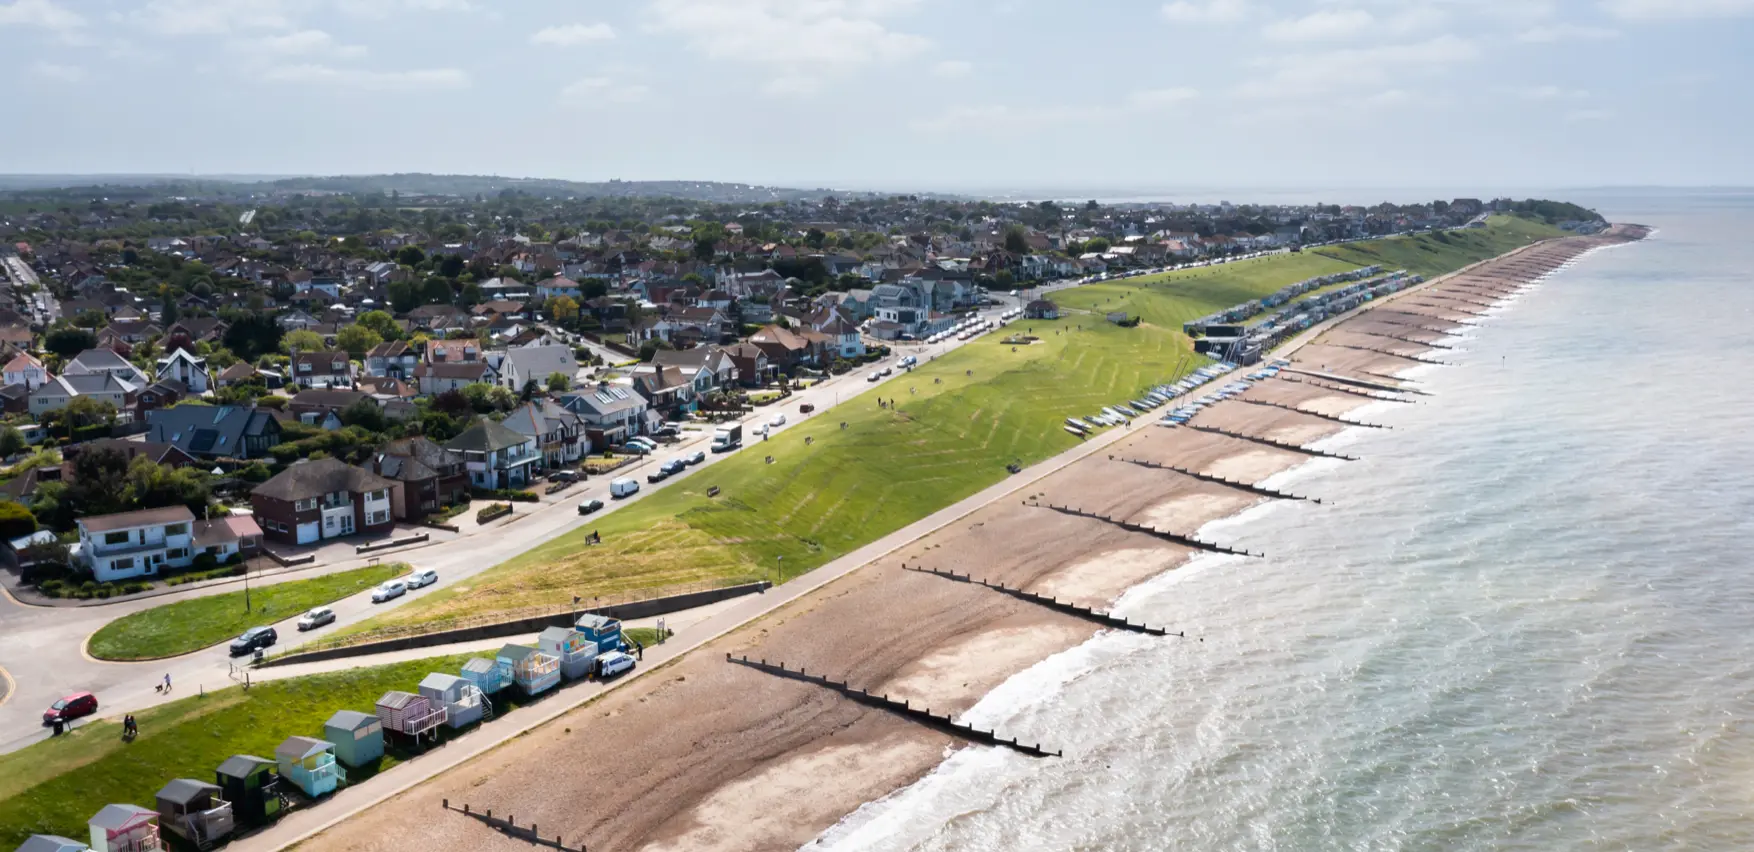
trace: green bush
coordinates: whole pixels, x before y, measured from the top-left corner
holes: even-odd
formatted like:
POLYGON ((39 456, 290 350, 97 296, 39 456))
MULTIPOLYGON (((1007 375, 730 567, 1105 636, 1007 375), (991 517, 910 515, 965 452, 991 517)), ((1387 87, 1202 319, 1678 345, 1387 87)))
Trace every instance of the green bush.
POLYGON ((514 502, 539 502, 539 497, 535 492, 527 490, 503 489, 490 490, 484 489, 474 489, 471 495, 475 498, 481 499, 502 500, 514 502))
POLYGON ((476 515, 477 522, 483 524, 496 519, 510 513, 511 507, 509 504, 501 503, 494 503, 478 511, 476 515))

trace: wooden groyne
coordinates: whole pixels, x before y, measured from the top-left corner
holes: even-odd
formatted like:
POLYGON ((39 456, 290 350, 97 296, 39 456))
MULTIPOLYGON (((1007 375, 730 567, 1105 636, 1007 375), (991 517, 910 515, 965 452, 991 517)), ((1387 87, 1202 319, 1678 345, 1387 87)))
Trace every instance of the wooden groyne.
MULTIPOLYGON (((1390 385, 1323 371, 1315 371, 1291 367, 1282 372, 1305 376, 1326 381, 1332 381, 1372 390, 1386 391, 1396 393, 1408 393, 1420 395, 1430 395, 1429 392, 1397 385, 1390 385)), ((1289 376, 1281 376, 1292 382, 1298 379, 1289 376)), ((1406 381, 1391 376, 1400 383, 1406 381)))
MULTIPOLYGON (((1378 317, 1370 317, 1371 321, 1389 325, 1426 331, 1446 335, 1454 333, 1454 329, 1446 329, 1415 323, 1404 322, 1378 317)), ((1400 312, 1394 312, 1406 316, 1429 316, 1424 314, 1400 312)))
POLYGON ((1444 310, 1471 316, 1477 317, 1485 315, 1483 311, 1475 311, 1451 305, 1445 305, 1435 304, 1428 302, 1409 302, 1410 305, 1419 306, 1440 310, 1444 310))
POLYGON ((1378 429, 1387 429, 1392 428, 1384 425, 1352 420, 1337 416, 1324 414, 1299 408, 1294 406, 1273 402, 1237 397, 1237 401, 1260 406, 1276 408, 1309 416, 1344 425, 1378 429))
POLYGON ((1484 308, 1491 309, 1499 306, 1495 303, 1476 300, 1457 295, 1443 291, 1428 291, 1428 295, 1435 298, 1447 299, 1484 308))
POLYGON ((1111 455, 1111 459, 1144 467, 1174 472, 1200 481, 1224 486, 1273 499, 1300 500, 1319 504, 1324 503, 1321 499, 1279 491, 1253 484, 1195 471, 1178 466, 1168 465, 1141 459, 1117 458, 1111 455))
MULTIPOLYGON (((1284 380, 1296 383, 1304 384, 1331 392, 1344 393, 1378 401, 1383 401, 1413 404, 1416 400, 1385 396, 1373 391, 1361 390, 1323 382, 1281 376, 1284 380)), ((1424 393, 1410 390, 1401 392, 1414 393, 1424 393)))
POLYGON ((959 582, 979 585, 1016 598, 1109 627, 1156 636, 1173 636, 1185 639, 1185 632, 1170 632, 1165 629, 1139 623, 1085 606, 1006 586, 1002 583, 996 584, 964 574, 916 566, 909 566, 904 563, 901 567, 905 570, 933 575, 959 582))
POLYGON ((1357 457, 1307 447, 1258 436, 1249 435, 1219 428, 1188 423, 1186 427, 1199 431, 1251 442, 1279 449, 1313 456, 1351 461, 1358 461, 1357 457))
POLYGON ((1409 343, 1439 350, 1453 350, 1457 347, 1435 342, 1423 341, 1400 335, 1386 334, 1374 332, 1356 331, 1350 331, 1350 333, 1409 343))
POLYGON ((727 662, 741 665, 779 677, 814 684, 837 692, 857 702, 901 715, 925 725, 973 742, 1004 747, 1035 757, 1061 757, 1061 751, 1047 751, 1039 743, 1032 745, 1020 743, 1017 739, 999 737, 994 730, 982 730, 955 721, 950 715, 933 713, 929 708, 914 708, 909 700, 895 700, 886 695, 874 695, 867 690, 852 688, 845 682, 836 682, 826 677, 810 675, 802 668, 790 669, 784 662, 770 663, 764 659, 756 661, 726 653, 727 662))
POLYGON ((1400 358, 1421 363, 1436 365, 1449 365, 1448 362, 1395 352, 1381 348, 1335 343, 1322 343, 1322 345, 1368 352, 1384 356, 1400 358))
POLYGON ((1257 553, 1241 550, 1131 522, 1067 506, 1056 506, 1052 504, 1028 501, 1024 504, 1047 509, 1074 516, 1100 520, 1125 530, 1148 535, 1188 547, 1216 553, 1249 557, 1264 557, 1265 553, 1257 553))
POLYGON ((1426 392, 1410 387, 1405 384, 1414 380, 1403 379, 1395 375, 1382 373, 1366 370, 1357 371, 1374 377, 1396 382, 1401 383, 1401 386, 1397 388, 1397 392, 1426 394, 1426 392))
POLYGON ((484 811, 472 811, 470 805, 464 803, 461 808, 455 808, 450 805, 448 799, 442 799, 443 810, 458 813, 483 823, 494 830, 515 840, 520 840, 531 844, 565 852, 587 852, 586 846, 582 844, 576 847, 567 847, 559 835, 551 840, 540 837, 538 824, 532 823, 527 827, 519 826, 515 823, 515 815, 509 814, 502 818, 494 817, 491 808, 484 811))

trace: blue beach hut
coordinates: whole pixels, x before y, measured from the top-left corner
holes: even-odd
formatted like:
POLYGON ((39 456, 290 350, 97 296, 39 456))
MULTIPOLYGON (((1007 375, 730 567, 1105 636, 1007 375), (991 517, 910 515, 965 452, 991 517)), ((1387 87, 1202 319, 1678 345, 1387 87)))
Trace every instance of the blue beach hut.
POLYGON ((511 668, 515 682, 528 696, 535 696, 555 686, 560 680, 559 659, 534 647, 508 643, 498 652, 497 659, 511 668))
POLYGON ((626 647, 622 639, 622 625, 618 619, 596 614, 580 615, 575 624, 576 630, 583 634, 591 641, 597 644, 599 653, 622 650, 626 647))
POLYGON ((502 660, 477 657, 467 661, 461 668, 461 676, 472 683, 485 695, 491 695, 514 683, 514 676, 510 664, 502 660))
POLYGON ((85 852, 90 848, 84 843, 56 835, 31 835, 15 852, 85 852))
POLYGON ((282 779, 290 783, 313 799, 334 791, 346 775, 336 761, 334 744, 309 737, 295 736, 287 738, 275 751, 282 779))
POLYGON ((385 752, 382 722, 376 715, 350 710, 342 710, 331 716, 324 726, 325 739, 333 744, 337 760, 345 766, 357 768, 375 763, 385 752))

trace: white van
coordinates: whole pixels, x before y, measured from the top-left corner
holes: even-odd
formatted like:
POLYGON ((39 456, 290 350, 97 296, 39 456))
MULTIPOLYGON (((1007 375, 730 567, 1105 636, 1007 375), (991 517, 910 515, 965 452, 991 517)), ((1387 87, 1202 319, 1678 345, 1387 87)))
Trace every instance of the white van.
POLYGON ((633 656, 619 651, 613 651, 597 657, 598 677, 606 679, 630 670, 635 666, 636 661, 633 656))
POLYGON ((638 492, 640 487, 638 481, 632 478, 623 477, 612 481, 611 486, 611 497, 617 499, 623 498, 638 492))

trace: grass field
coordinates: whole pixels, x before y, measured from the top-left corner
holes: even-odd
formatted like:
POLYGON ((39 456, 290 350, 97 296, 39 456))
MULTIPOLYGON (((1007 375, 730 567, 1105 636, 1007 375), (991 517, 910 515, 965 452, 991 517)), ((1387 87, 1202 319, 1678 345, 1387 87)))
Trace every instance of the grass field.
POLYGON ((141 660, 173 656, 199 650, 227 640, 254 626, 265 625, 368 589, 384 581, 409 572, 407 563, 393 563, 253 588, 248 595, 250 610, 245 610, 246 595, 243 590, 180 601, 130 614, 104 625, 91 637, 88 650, 94 657, 109 660, 141 660))
POLYGON ((1059 321, 1019 321, 789 429, 770 441, 752 443, 730 459, 575 533, 557 538, 481 574, 344 631, 352 634, 548 604, 580 596, 709 580, 756 580, 772 574, 792 578, 1004 479, 1008 462, 1034 463, 1077 443, 1062 427, 1064 417, 1088 414, 1206 362, 1195 359, 1181 323, 1312 276, 1377 263, 1401 269, 1394 258, 1412 257, 1426 275, 1453 269, 1524 244, 1533 233, 1521 221, 1471 233, 1466 244, 1444 244, 1441 250, 1368 243, 1347 248, 1335 256, 1306 252, 1086 286, 1053 295, 1067 311, 1059 321), (1119 328, 1101 319, 1108 311, 1125 311, 1144 320, 1137 328, 1119 328), (1042 341, 1015 349, 998 341, 1027 328, 1042 341), (603 545, 586 548, 581 540, 593 530, 602 532, 603 545), (878 396, 899 401, 895 409, 879 409, 878 396), (705 496, 710 485, 723 489, 716 499, 705 496))
MULTIPOLYGON (((247 692, 241 686, 184 698, 136 714, 141 734, 130 744, 120 740, 121 724, 105 720, 81 726, 67 734, 0 757, 0 848, 12 849, 33 833, 52 833, 77 838, 87 836, 86 820, 108 803, 131 803, 154 808, 156 790, 179 776, 212 781, 216 767, 232 755, 243 753, 273 758, 274 748, 289 735, 322 736, 322 724, 339 709, 372 711, 376 700, 388 689, 412 690, 431 671, 458 671, 467 654, 257 684, 247 692)), ((376 768, 347 769, 349 779, 357 782, 408 757, 392 750, 376 768)))

